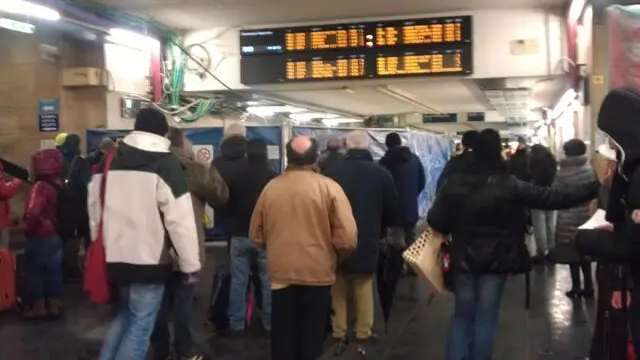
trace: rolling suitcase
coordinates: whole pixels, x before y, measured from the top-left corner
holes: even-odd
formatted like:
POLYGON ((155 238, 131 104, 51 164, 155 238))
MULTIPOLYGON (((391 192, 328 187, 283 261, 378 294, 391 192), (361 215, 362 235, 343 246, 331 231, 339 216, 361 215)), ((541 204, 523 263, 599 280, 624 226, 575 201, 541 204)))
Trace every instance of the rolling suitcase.
POLYGON ((0 311, 14 309, 16 305, 16 291, 15 268, 12 253, 8 250, 4 249, 0 251, 0 311))

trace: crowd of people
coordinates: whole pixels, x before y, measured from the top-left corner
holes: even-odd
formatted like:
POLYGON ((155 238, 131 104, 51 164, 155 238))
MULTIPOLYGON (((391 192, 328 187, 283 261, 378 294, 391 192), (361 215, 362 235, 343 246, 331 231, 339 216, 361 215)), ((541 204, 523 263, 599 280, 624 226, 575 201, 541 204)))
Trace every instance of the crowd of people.
MULTIPOLYGON (((269 166, 267 143, 246 137, 243 125, 235 124, 225 129, 219 155, 211 164, 195 161, 191 143, 178 128, 170 128, 163 113, 145 108, 137 115, 133 131, 117 142, 107 139, 86 159, 80 155, 79 136, 67 133, 56 138, 57 148, 37 151, 32 160, 32 185, 25 208, 25 318, 36 319, 61 315, 63 279, 77 277, 79 239, 96 239, 101 232, 106 254, 106 269, 118 310, 100 352, 100 360, 145 359, 150 348, 157 359, 204 359, 198 351, 193 300, 205 259, 203 214, 208 203, 220 218, 219 224, 229 241, 230 279, 228 315, 230 336, 241 336, 246 331, 249 281, 256 275, 263 331, 271 340, 271 359, 314 360, 321 356, 329 327, 338 353, 350 345, 347 298, 351 286, 355 304, 355 342, 364 347, 374 340, 374 280, 382 239, 399 239, 397 246, 405 248, 413 243, 419 214, 418 197, 426 185, 425 167, 394 131, 386 136, 386 154, 376 163, 366 131, 354 130, 343 139, 329 139, 326 153, 320 157, 316 139, 296 135, 286 145, 287 167, 280 175, 269 166)), ((611 146, 600 149, 608 160, 608 173, 599 181, 588 161, 586 143, 574 138, 563 145, 564 157, 558 163, 549 149, 540 145, 528 146, 522 138, 514 154, 506 156, 499 133, 492 129, 464 133, 458 154, 448 162, 437 183, 438 192, 426 219, 433 230, 448 236, 455 305, 447 341, 447 360, 491 360, 503 293, 508 276, 528 273, 534 265, 554 263, 570 264, 572 284, 567 297, 594 297, 591 261, 609 259, 611 263, 600 263, 597 270, 599 311, 591 358, 607 359, 614 350, 626 353, 626 336, 612 337, 615 346, 599 347, 602 329, 627 334, 627 318, 616 315, 629 304, 631 330, 637 331, 630 290, 628 261, 636 248, 593 241, 577 246, 578 226, 590 218, 589 201, 598 198, 613 226, 601 229, 609 236, 622 236, 632 230, 639 216, 633 211, 629 220, 618 204, 623 197, 632 205, 637 201, 630 185, 637 175, 628 172, 636 153, 628 135, 602 119, 599 124, 611 137, 611 146), (536 253, 530 254, 524 237, 531 227, 536 239, 536 253)), ((8 200, 21 187, 21 180, 0 179, 0 200, 8 200)), ((0 207, 0 227, 6 228, 6 203, 0 207)), ((614 106, 634 107, 618 100, 614 106)))

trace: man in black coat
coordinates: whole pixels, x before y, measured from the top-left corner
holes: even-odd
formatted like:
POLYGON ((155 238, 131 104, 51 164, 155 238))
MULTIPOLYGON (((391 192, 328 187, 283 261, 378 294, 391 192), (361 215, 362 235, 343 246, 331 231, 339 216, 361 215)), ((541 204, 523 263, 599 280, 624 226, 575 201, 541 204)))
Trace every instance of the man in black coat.
POLYGON ((446 178, 452 174, 461 172, 468 168, 473 156, 472 152, 476 142, 479 132, 474 130, 471 130, 464 133, 461 140, 462 148, 462 153, 454 157, 448 161, 444 169, 437 182, 437 188, 439 189, 446 179, 446 178))
POLYGON ((402 146, 402 142, 398 133, 393 132, 387 135, 385 143, 388 149, 379 163, 389 171, 393 177, 394 181, 399 197, 398 209, 395 216, 392 226, 392 230, 396 233, 400 232, 402 236, 404 244, 409 245, 415 240, 415 226, 419 217, 418 199, 426 184, 425 170, 419 158, 406 146, 402 146))
POLYGON ((262 292, 258 296, 261 301, 261 311, 263 326, 266 331, 271 331, 271 300, 271 286, 267 272, 267 261, 265 249, 255 246, 249 237, 249 227, 253 211, 260 195, 267 183, 277 176, 276 172, 269 167, 267 153, 267 145, 262 139, 253 139, 247 142, 247 160, 242 168, 232 175, 227 182, 229 189, 229 199, 227 205, 228 214, 231 218, 233 223, 230 250, 230 259, 231 287, 228 313, 230 330, 237 333, 245 330, 247 307, 247 288, 250 278, 252 263, 256 263, 255 269, 260 283, 255 289, 262 292))
MULTIPOLYGON (((244 134, 245 130, 244 126, 240 124, 233 124, 224 130, 224 136, 220 144, 220 154, 214 158, 213 162, 221 175, 229 187, 229 180, 245 168, 246 162, 247 140, 244 134)), ((216 212, 214 221, 216 234, 228 239, 233 235, 233 225, 227 207, 223 207, 216 212)))
POLYGON ((340 264, 332 290, 333 328, 333 337, 339 345, 344 345, 347 334, 347 281, 353 282, 356 307, 356 340, 366 342, 372 338, 372 328, 374 321, 373 276, 377 267, 381 230, 393 220, 398 203, 398 198, 392 175, 383 167, 375 163, 369 149, 369 137, 365 132, 357 130, 350 133, 347 137, 347 152, 344 161, 328 169, 326 175, 340 184, 350 202, 358 230, 358 244, 355 252, 349 256, 340 264))
POLYGON ((322 173, 323 173, 329 168, 338 164, 344 160, 344 155, 341 151, 343 150, 344 146, 344 139, 340 138, 333 138, 328 140, 327 145, 327 153, 323 155, 319 161, 318 160, 318 165, 322 173))
POLYGON ((520 180, 528 182, 532 181, 531 180, 530 163, 530 149, 527 144, 525 139, 522 137, 518 137, 518 146, 515 152, 512 156, 508 164, 509 168, 509 172, 514 175, 520 180))

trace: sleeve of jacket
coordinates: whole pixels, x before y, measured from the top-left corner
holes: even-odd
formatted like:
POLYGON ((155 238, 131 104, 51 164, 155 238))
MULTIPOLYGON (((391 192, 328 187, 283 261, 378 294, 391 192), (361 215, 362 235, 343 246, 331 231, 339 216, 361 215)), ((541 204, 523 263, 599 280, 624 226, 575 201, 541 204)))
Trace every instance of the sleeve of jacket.
POLYGON ((100 189, 103 177, 103 173, 98 172, 92 176, 91 180, 88 185, 87 204, 87 208, 89 227, 90 237, 92 241, 96 239, 100 220, 102 211, 100 196, 100 189))
POLYGON ((447 210, 446 189, 447 183, 445 182, 442 189, 438 192, 434 201, 428 213, 427 218, 427 222, 431 228, 443 234, 449 234, 449 228, 447 220, 447 210))
POLYGON ((338 184, 331 180, 329 186, 330 206, 330 221, 332 236, 332 243, 337 252, 342 254, 354 251, 357 245, 357 227, 349 201, 342 188, 338 184))
POLYGON ((220 175, 215 166, 198 163, 193 163, 190 170, 194 173, 190 174, 194 187, 190 189, 193 195, 203 200, 212 207, 217 210, 227 203, 229 195, 229 190, 225 182, 220 175))
POLYGON ((15 196, 19 190, 22 184, 21 180, 16 178, 10 181, 5 181, 3 169, 0 164, 0 200, 8 200, 15 196))
POLYGON ((598 196, 600 186, 600 182, 596 180, 577 185, 571 185, 547 188, 548 187, 540 187, 524 181, 519 180, 512 175, 509 180, 509 183, 515 196, 523 206, 527 208, 544 210, 565 209, 571 208, 594 199, 598 196))
POLYGON ((414 154, 414 158, 417 164, 418 169, 418 175, 417 173, 418 179, 418 193, 422 192, 425 188, 426 184, 426 176, 424 167, 421 161, 418 156, 414 154))
POLYGON ((399 206, 399 196, 392 176, 388 170, 382 168, 381 174, 382 172, 383 190, 383 226, 389 226, 393 224, 393 219, 395 218, 396 212, 399 206))
POLYGON ((257 201, 251 216, 249 231, 249 236, 255 245, 261 247, 267 247, 267 241, 266 237, 264 233, 264 222, 263 218, 264 214, 264 204, 268 195, 268 187, 265 187, 262 192, 257 201))
POLYGON ((156 192, 158 206, 162 214, 165 227, 170 237, 173 246, 178 256, 178 266, 183 273, 194 273, 201 269, 199 254, 199 248, 198 235, 191 197, 187 185, 184 169, 176 158, 168 155, 159 165, 158 175, 159 177, 156 192))
POLYGON ((46 191, 45 186, 48 186, 42 182, 37 182, 29 191, 25 206, 24 217, 23 219, 25 227, 29 228, 33 228, 37 227, 41 220, 40 216, 46 204, 47 200, 46 191))

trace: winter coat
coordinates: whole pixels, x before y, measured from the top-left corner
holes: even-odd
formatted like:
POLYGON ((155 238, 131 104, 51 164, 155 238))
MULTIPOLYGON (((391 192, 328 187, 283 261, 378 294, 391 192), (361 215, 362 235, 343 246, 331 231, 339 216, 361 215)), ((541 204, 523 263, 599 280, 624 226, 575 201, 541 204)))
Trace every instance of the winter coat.
POLYGON ((266 249, 269 277, 272 283, 290 285, 330 286, 334 284, 338 255, 343 256, 355 250, 357 243, 357 229, 350 204, 344 192, 336 182, 318 173, 315 168, 289 165, 283 174, 269 182, 262 192, 254 209, 250 227, 250 237, 254 244, 266 249))
POLYGON ((330 168, 341 163, 345 159, 345 155, 341 153, 337 150, 330 150, 322 156, 318 162, 318 165, 322 173, 324 173, 330 168))
POLYGON ((446 180, 446 178, 454 174, 463 172, 468 169, 471 164, 473 160, 473 152, 470 150, 466 150, 459 155, 454 157, 449 160, 445 166, 442 173, 437 181, 437 188, 439 189, 446 180))
POLYGON ((23 218, 25 235, 28 237, 48 237, 57 235, 57 208, 58 192, 62 182, 59 174, 62 168, 63 159, 61 153, 55 149, 45 149, 37 152, 33 159, 33 169, 35 177, 35 182, 28 193, 23 218))
POLYGON ((278 175, 269 165, 265 159, 253 159, 249 158, 238 171, 230 176, 228 181, 229 189, 229 201, 226 208, 229 216, 233 224, 232 231, 232 236, 247 237, 249 233, 249 229, 252 213, 259 197, 262 191, 267 184, 278 175))
POLYGON ((528 182, 531 181, 530 159, 530 153, 529 148, 524 148, 516 151, 512 156, 508 164, 509 172, 514 175, 520 180, 528 182))
POLYGON ((451 265, 453 270, 481 274, 517 274, 527 272, 531 269, 531 261, 525 241, 523 212, 525 208, 549 210, 571 207, 596 197, 600 185, 597 181, 555 189, 540 187, 524 182, 509 174, 505 167, 497 166, 484 169, 477 165, 464 174, 457 174, 450 177, 440 190, 428 215, 428 221, 432 228, 446 235, 451 234, 451 265))
MULTIPOLYGON (((223 139, 220 145, 220 154, 214 158, 213 163, 228 186, 230 179, 236 175, 243 168, 246 162, 247 139, 240 135, 234 135, 227 138, 223 139)), ((229 213, 229 209, 225 206, 216 211, 214 218, 215 228, 215 232, 226 237, 231 237, 233 233, 233 223, 229 213)))
POLYGON ((425 170, 419 158, 405 146, 398 146, 389 149, 378 163, 385 167, 392 174, 399 197, 399 203, 394 222, 394 226, 404 226, 413 224, 419 219, 418 199, 426 184, 426 179, 425 170))
POLYGON ((92 239, 95 239, 101 219, 104 227, 103 235, 109 280, 119 285, 164 283, 172 270, 172 259, 168 249, 173 249, 177 254, 177 265, 182 273, 194 273, 201 269, 198 236, 192 201, 182 164, 169 150, 170 141, 162 136, 140 131, 134 131, 127 135, 117 149, 109 169, 104 190, 104 209, 101 204, 102 172, 95 173, 89 186, 89 210, 92 239))
POLYGON ((367 150, 349 150, 343 162, 329 168, 325 174, 341 186, 349 200, 358 229, 358 244, 355 252, 346 258, 339 268, 343 271, 353 273, 371 274, 375 272, 378 260, 379 244, 382 229, 393 221, 398 203, 398 197, 393 178, 388 170, 373 161, 371 153, 367 150))
POLYGON ((9 181, 5 181, 3 169, 0 162, 0 229, 10 227, 12 223, 9 201, 12 197, 16 195, 20 188, 22 183, 21 179, 13 179, 9 181))
POLYGON ((199 162, 190 159, 184 156, 182 152, 176 148, 170 148, 171 152, 179 159, 184 169, 186 178, 188 191, 190 192, 193 206, 195 221, 198 233, 198 239, 200 247, 200 261, 203 266, 206 258, 205 249, 205 228, 204 219, 205 207, 207 204, 213 208, 218 209, 226 204, 229 196, 229 191, 227 186, 216 169, 213 165, 208 166, 199 162))
POLYGON ((73 228, 72 234, 59 234, 62 236, 69 236, 90 237, 90 231, 88 225, 87 194, 87 187, 91 178, 91 169, 88 160, 81 155, 80 146, 80 137, 76 134, 68 134, 64 143, 60 148, 63 156, 63 161, 61 175, 68 188, 73 195, 73 204, 69 204, 64 208, 73 209, 73 213, 77 213, 77 223, 65 226, 65 228, 73 228))
MULTIPOLYGON (((586 261, 577 251, 575 247, 575 237, 577 232, 577 228, 588 220, 591 215, 589 202, 585 202, 566 210, 559 211, 557 215, 555 236, 555 248, 551 250, 549 257, 553 262, 568 264, 586 261)), ((577 156, 575 157, 568 157, 560 161, 560 168, 554 182, 554 186, 574 186, 598 179, 586 156, 577 156)))
POLYGON ((530 166, 529 164, 531 178, 531 182, 536 185, 541 186, 547 187, 552 185, 555 179, 557 172, 557 164, 552 154, 548 153, 540 156, 532 156, 530 160, 530 166))

